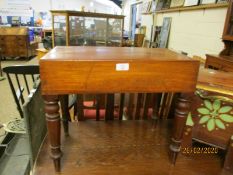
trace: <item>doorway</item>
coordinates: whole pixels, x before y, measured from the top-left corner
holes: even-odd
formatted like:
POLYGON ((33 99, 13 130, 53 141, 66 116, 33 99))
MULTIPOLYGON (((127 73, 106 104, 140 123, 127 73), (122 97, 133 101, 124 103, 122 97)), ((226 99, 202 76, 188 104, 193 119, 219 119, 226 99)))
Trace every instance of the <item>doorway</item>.
POLYGON ((134 37, 137 29, 141 26, 141 22, 142 16, 141 14, 142 2, 134 4, 131 5, 131 21, 130 25, 131 23, 130 27, 131 31, 130 29, 130 37, 133 41, 134 39, 134 37))

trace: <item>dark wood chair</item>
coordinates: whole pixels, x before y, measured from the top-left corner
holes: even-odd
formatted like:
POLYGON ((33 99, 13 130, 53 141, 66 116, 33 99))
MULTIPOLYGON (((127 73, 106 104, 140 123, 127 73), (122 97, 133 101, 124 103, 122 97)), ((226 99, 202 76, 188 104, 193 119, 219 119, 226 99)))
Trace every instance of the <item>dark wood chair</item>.
POLYGON ((126 100, 126 107, 124 110, 125 117, 130 120, 135 119, 135 120, 146 119, 158 119, 159 117, 159 112, 161 97, 162 94, 161 93, 157 94, 153 93, 139 93, 135 94, 129 94, 129 96, 128 103, 126 100))
POLYGON ((80 94, 77 97, 77 116, 79 121, 87 119, 105 120, 105 121, 117 119, 122 120, 131 120, 136 119, 134 120, 147 119, 158 119, 158 111, 160 103, 161 94, 155 94, 149 93, 145 94, 141 93, 137 94, 127 94, 121 93, 123 94, 102 94, 94 95, 94 100, 85 100, 84 95, 80 94))
POLYGON ((21 118, 23 118, 23 114, 22 105, 24 104, 26 95, 29 96, 30 94, 30 90, 34 88, 33 87, 35 83, 39 78, 39 66, 37 65, 19 65, 15 66, 10 66, 3 68, 3 72, 5 72, 8 79, 8 80, 12 94, 14 98, 14 100, 17 106, 17 109, 19 113, 21 118))
MULTIPOLYGON (((120 114, 119 113, 119 103, 120 102, 115 103, 115 96, 118 96, 118 94, 97 94, 93 95, 89 94, 88 95, 78 94, 77 97, 77 105, 76 103, 77 111, 77 117, 79 121, 81 121, 87 119, 96 119, 97 121, 102 120, 111 120, 115 118, 118 118, 120 114), (113 117, 108 118, 106 117, 105 116, 106 112, 108 112, 107 108, 112 108, 113 106, 113 117)), ((123 111, 120 112, 123 113, 123 111)), ((119 101, 119 97, 118 100, 119 101)))
MULTIPOLYGON (((23 112, 22 107, 25 102, 25 98, 31 94, 30 90, 32 90, 37 80, 39 80, 39 65, 19 65, 15 66, 9 66, 2 69, 6 73, 11 90, 21 118, 23 118, 23 112)), ((76 101, 76 95, 63 95, 59 98, 61 105, 61 109, 64 129, 65 133, 69 134, 68 133, 68 124, 67 124, 70 120, 70 116, 69 109, 71 109, 74 105, 76 101)), ((76 113, 76 109, 75 108, 74 113, 75 114, 76 113)))
POLYGON ((5 79, 5 78, 1 76, 3 76, 1 62, 3 57, 2 56, 2 49, 0 47, 0 81, 5 79))

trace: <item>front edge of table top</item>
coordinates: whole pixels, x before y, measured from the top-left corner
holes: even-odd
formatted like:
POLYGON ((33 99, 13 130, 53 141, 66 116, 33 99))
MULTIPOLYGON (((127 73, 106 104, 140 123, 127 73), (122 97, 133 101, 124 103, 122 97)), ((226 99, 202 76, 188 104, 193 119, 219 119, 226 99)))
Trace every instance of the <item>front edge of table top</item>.
POLYGON ((176 53, 166 49, 128 48, 101 47, 56 47, 40 60, 40 70, 42 86, 42 93, 45 95, 53 95, 73 93, 100 93, 131 92, 191 92, 195 91, 199 66, 199 61, 191 60, 187 57, 176 53))

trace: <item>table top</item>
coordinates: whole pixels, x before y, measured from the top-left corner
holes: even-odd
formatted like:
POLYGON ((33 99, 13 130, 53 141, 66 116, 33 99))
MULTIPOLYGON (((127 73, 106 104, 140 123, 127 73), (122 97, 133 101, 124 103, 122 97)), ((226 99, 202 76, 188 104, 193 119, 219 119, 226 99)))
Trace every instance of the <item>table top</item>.
POLYGON ((61 46, 53 49, 40 60, 40 70, 42 85, 42 93, 45 95, 54 95, 72 93, 100 93, 131 92, 192 92, 195 90, 199 66, 199 61, 192 60, 188 57, 166 49, 144 48, 111 47, 68 46, 61 47, 61 46))
POLYGON ((53 49, 43 58, 44 60, 55 61, 59 60, 80 61, 135 61, 141 61, 139 60, 154 61, 156 60, 161 61, 189 61, 194 62, 186 56, 167 49, 160 48, 154 49, 156 48, 146 48, 124 47, 109 47, 81 46, 58 46, 53 49))

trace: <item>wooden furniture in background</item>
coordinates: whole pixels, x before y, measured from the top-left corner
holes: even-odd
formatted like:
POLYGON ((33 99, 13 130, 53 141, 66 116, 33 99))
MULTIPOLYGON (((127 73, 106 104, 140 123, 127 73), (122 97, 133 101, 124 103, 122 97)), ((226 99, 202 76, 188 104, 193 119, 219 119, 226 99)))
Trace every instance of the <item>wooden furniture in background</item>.
POLYGON ((232 85, 233 74, 209 69, 200 68, 198 80, 197 85, 197 89, 196 94, 192 98, 190 112, 186 124, 187 125, 184 131, 182 144, 183 150, 185 149, 190 152, 195 150, 195 154, 210 153, 210 150, 216 153, 218 152, 217 149, 221 149, 227 152, 225 157, 224 168, 233 172, 233 106, 233 83, 232 85), (203 143, 207 145, 214 146, 215 148, 203 151, 205 148, 198 149, 192 148, 192 139, 198 142, 203 143))
POLYGON ((2 50, 2 56, 5 57, 24 57, 28 58, 32 56, 36 55, 36 50, 38 47, 38 43, 36 42, 30 42, 29 39, 28 28, 24 27, 0 27, 0 47, 2 50))
POLYGON ((51 10, 52 16, 52 39, 53 47, 58 46, 72 46, 70 45, 77 46, 85 45, 110 46, 122 46, 123 32, 124 20, 124 16, 120 15, 105 14, 101 13, 83 12, 79 11, 57 10, 51 10))
POLYGON ((228 71, 233 71, 233 25, 232 21, 233 9, 233 0, 230 0, 229 2, 227 14, 226 16, 224 28, 222 37, 225 47, 220 53, 219 55, 213 55, 207 54, 206 57, 206 63, 205 67, 207 68, 211 68, 219 70, 228 71))
POLYGON ((37 53, 37 59, 38 59, 42 58, 45 54, 49 52, 49 50, 43 48, 41 49, 36 49, 37 53))
MULTIPOLYGON (((58 99, 58 94, 87 93, 123 93, 127 92, 131 93, 158 92, 182 92, 178 99, 174 122, 174 130, 170 147, 171 151, 171 158, 173 163, 175 162, 177 155, 180 150, 180 146, 182 134, 189 108, 189 93, 193 93, 195 89, 199 65, 199 61, 191 60, 187 57, 165 49, 130 48, 124 47, 56 47, 44 57, 40 60, 40 67, 42 94, 44 95, 46 116, 51 148, 51 156, 54 161, 55 170, 60 172, 60 160, 62 155, 60 145, 60 121, 58 99)), ((107 108, 106 115, 113 116, 113 104, 111 108, 107 108)), ((107 105, 110 105, 107 100, 107 105)))
POLYGON ((43 31, 43 38, 44 38, 48 36, 52 36, 52 29, 43 29, 42 33, 43 31))
POLYGON ((205 66, 206 68, 210 68, 212 69, 225 71, 229 72, 233 72, 233 57, 231 56, 223 56, 222 54, 222 56, 206 54, 206 59, 205 66))
POLYGON ((135 34, 134 43, 134 47, 142 47, 145 35, 143 34, 135 34))

